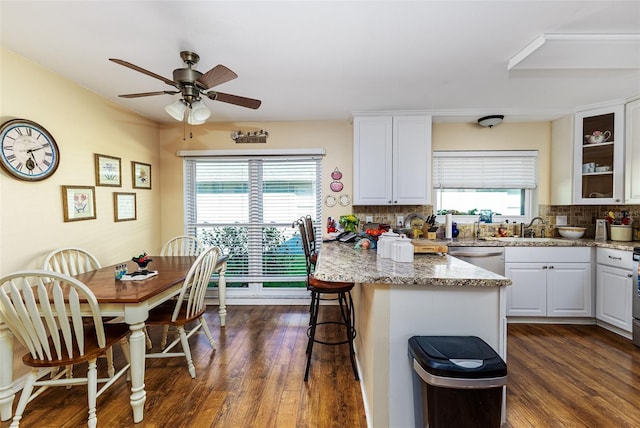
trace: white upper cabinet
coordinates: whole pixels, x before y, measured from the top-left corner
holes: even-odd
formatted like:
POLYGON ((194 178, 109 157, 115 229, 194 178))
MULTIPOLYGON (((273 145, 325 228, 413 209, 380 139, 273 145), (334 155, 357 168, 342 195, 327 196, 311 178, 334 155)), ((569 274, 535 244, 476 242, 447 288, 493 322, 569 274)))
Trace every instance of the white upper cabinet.
POLYGON ((574 192, 573 203, 586 205, 619 204, 623 202, 624 160, 624 104, 583 111, 576 114, 575 120, 574 183, 574 192))
POLYGON ((425 205, 431 203, 431 117, 427 115, 401 115, 395 116, 386 115, 382 116, 354 116, 354 205, 425 205))
POLYGON ((625 203, 630 204, 640 204, 640 99, 626 104, 626 138, 625 145, 626 149, 625 172, 625 203))

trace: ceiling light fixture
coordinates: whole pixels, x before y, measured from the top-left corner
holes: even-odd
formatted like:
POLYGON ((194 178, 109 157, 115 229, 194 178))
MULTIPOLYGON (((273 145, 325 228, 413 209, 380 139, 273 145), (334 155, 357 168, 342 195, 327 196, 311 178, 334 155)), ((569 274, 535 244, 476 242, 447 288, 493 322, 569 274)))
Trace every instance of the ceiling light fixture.
POLYGON ((186 120, 191 125, 197 125, 204 124, 211 115, 211 112, 202 100, 199 99, 191 103, 186 102, 183 98, 165 106, 165 110, 170 116, 179 121, 185 121, 185 111, 189 110, 186 120))
POLYGON ((266 131, 260 130, 253 133, 249 132, 245 134, 240 129, 239 131, 235 131, 231 133, 231 138, 237 143, 266 143, 266 140, 270 134, 266 131))
POLYGON ((505 115, 488 115, 477 120, 478 124, 484 127, 492 128, 494 126, 498 125, 503 122, 504 116, 505 115))
POLYGON ((184 118, 184 114, 186 110, 186 105, 182 99, 180 99, 170 104, 165 107, 165 110, 170 116, 179 121, 182 121, 184 118))

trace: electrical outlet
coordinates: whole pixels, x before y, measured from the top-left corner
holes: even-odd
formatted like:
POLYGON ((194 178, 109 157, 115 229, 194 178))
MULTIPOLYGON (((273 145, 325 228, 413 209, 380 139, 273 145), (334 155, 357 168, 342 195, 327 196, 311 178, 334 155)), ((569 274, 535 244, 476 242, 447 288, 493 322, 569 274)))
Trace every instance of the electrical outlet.
POLYGON ((373 217, 371 216, 366 216, 366 223, 372 223, 373 221, 373 217))
POLYGON ((402 227, 404 223, 404 216, 398 215, 396 218, 396 225, 400 227, 402 227))
POLYGON ((567 225, 567 216, 556 216, 556 225, 561 226, 567 225))

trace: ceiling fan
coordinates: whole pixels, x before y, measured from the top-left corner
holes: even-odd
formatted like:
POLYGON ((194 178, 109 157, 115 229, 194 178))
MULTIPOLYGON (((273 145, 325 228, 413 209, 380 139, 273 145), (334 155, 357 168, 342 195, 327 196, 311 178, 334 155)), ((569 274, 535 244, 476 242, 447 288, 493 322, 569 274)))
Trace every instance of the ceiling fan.
POLYGON ((169 90, 119 95, 124 98, 133 98, 160 95, 170 95, 181 94, 181 99, 165 107, 166 111, 177 120, 183 121, 188 110, 187 120, 190 124, 195 125, 204 123, 211 113, 202 100, 203 96, 215 101, 219 101, 253 109, 259 108, 261 104, 260 100, 209 90, 216 86, 234 79, 238 77, 236 73, 223 65, 217 65, 204 74, 194 68, 200 58, 198 54, 188 51, 183 51, 179 54, 187 67, 173 70, 173 80, 164 77, 121 59, 108 58, 113 62, 155 78, 177 89, 178 90, 169 90))

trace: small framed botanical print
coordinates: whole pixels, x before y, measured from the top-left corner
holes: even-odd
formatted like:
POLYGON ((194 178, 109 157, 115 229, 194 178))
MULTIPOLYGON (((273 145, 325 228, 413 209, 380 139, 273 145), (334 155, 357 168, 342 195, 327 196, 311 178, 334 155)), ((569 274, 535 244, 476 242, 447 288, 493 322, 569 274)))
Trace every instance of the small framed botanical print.
POLYGON ((95 164, 96 186, 103 186, 120 187, 122 186, 121 177, 121 158, 99 154, 95 154, 95 164))
POLYGON ((151 189, 151 165, 143 163, 132 161, 132 180, 133 188, 144 189, 151 189))
POLYGON ((63 208, 64 222, 68 222, 81 220, 96 219, 96 213, 95 190, 94 186, 67 186, 63 185, 62 188, 63 208))
POLYGON ((137 218, 136 205, 136 193, 128 193, 114 192, 114 221, 116 222, 136 220, 137 218))

